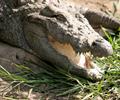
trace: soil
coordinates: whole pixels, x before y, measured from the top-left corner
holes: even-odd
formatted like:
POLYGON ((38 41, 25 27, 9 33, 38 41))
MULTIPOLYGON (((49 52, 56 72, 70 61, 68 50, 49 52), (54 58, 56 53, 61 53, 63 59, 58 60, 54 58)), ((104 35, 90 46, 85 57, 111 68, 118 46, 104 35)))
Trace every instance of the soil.
POLYGON ((115 13, 117 16, 120 15, 120 0, 67 0, 73 2, 78 5, 80 5, 84 7, 88 7, 87 8, 99 11, 102 11, 106 13, 114 13, 115 10, 115 13), (117 8, 114 8, 114 4, 116 7, 117 8))

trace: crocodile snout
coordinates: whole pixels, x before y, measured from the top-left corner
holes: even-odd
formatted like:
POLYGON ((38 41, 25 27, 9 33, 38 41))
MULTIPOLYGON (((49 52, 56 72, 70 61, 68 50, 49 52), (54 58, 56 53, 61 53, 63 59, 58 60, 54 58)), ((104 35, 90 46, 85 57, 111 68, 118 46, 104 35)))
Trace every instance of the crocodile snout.
POLYGON ((100 39, 102 40, 97 40, 92 43, 91 49, 91 53, 95 56, 101 57, 106 56, 108 56, 112 54, 113 52, 112 46, 109 42, 104 39, 100 39))

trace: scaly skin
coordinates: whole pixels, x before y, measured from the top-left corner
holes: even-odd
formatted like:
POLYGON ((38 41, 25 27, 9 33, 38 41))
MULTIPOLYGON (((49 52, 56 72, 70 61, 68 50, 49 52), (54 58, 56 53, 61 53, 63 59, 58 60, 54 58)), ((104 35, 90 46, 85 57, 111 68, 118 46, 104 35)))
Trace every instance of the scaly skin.
POLYGON ((1 26, 0 27, 0 40, 12 45, 16 46, 34 54, 41 58, 41 59, 51 63, 60 67, 64 69, 68 70, 72 73, 88 78, 92 78, 93 80, 97 80, 101 79, 102 76, 101 71, 97 66, 93 64, 91 68, 86 68, 81 65, 76 65, 78 64, 73 63, 73 61, 66 56, 57 51, 54 46, 50 43, 50 36, 54 40, 63 45, 64 44, 69 44, 75 52, 77 55, 77 53, 81 54, 82 53, 91 52, 93 56, 99 56, 99 57, 111 55, 113 51, 112 47, 108 41, 107 41, 96 32, 94 30, 89 23, 93 24, 102 25, 108 28, 117 29, 120 25, 119 21, 116 20, 107 16, 103 17, 99 14, 91 11, 87 9, 87 10, 80 7, 75 6, 64 3, 62 0, 58 2, 59 1, 53 0, 55 1, 47 0, 29 1, 29 3, 24 0, 22 2, 19 0, 12 1, 10 2, 14 2, 15 6, 9 3, 8 5, 7 0, 0 0, 1 1, 0 6, 3 10, 0 10, 0 16, 2 20, 3 21, 0 21, 1 26), (106 23, 102 22, 105 17, 106 23), (96 20, 94 20, 90 17, 94 17, 94 15, 96 20), (112 27, 108 24, 112 24, 110 23, 114 24, 112 27))

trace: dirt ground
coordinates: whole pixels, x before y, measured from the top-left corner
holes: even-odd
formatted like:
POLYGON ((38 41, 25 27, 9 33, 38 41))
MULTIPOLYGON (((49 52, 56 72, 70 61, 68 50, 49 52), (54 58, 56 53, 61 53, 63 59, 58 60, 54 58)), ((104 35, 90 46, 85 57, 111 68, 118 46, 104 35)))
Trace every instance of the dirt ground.
POLYGON ((99 11, 104 11, 106 13, 113 13, 114 11, 117 13, 115 14, 119 17, 118 15, 120 15, 120 0, 69 0, 67 1, 71 1, 78 5, 80 5, 84 7, 88 7, 87 8, 99 11), (116 7, 116 10, 115 10, 114 5, 115 3, 116 7))
MULTIPOLYGON (((81 6, 89 8, 94 10, 103 11, 107 13, 114 13, 112 12, 116 11, 116 13, 117 16, 120 17, 117 15, 120 15, 120 0, 68 0, 69 2, 73 2, 78 5, 82 5, 81 6), (115 9, 113 6, 113 2, 115 4, 117 8, 116 9, 116 10, 115 9)), ((30 95, 27 93, 25 93, 27 97, 28 95, 29 99, 30 100, 40 100, 38 99, 34 99, 37 98, 41 97, 41 94, 39 93, 34 93, 30 95)), ((56 100, 67 100, 65 99, 61 99, 63 98, 59 99, 53 99, 56 100)), ((49 97, 45 97, 47 98, 44 100, 50 100, 49 97)), ((0 100, 5 100, 3 98, 1 99, 0 97, 0 100)), ((68 100, 68 98, 66 99, 68 100)))

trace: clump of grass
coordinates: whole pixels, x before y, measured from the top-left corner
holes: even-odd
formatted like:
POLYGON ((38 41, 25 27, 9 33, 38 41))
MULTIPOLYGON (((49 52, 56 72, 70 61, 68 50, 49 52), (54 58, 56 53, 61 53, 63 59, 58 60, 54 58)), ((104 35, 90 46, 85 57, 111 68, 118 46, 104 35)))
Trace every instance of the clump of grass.
MULTIPOLYGON (((33 88, 33 90, 37 92, 48 93, 52 93, 56 95, 57 96, 67 96, 71 95, 76 98, 78 98, 81 100, 86 100, 90 99, 91 100, 95 99, 99 97, 105 99, 103 100, 107 100, 110 98, 117 100, 120 99, 120 34, 116 37, 111 37, 108 33, 108 32, 104 30, 104 34, 105 33, 107 37, 109 42, 112 44, 114 51, 113 55, 110 56, 105 58, 99 58, 95 60, 99 65, 104 67, 105 69, 106 67, 106 73, 105 73, 103 78, 101 81, 94 83, 87 80, 71 74, 70 73, 59 68, 58 67, 54 68, 50 66, 51 71, 48 71, 44 69, 43 72, 39 73, 35 73, 27 67, 20 65, 15 65, 20 68, 22 67, 22 73, 17 74, 13 74, 4 69, 1 65, 0 67, 0 76, 6 79, 13 81, 13 83, 17 82, 17 85, 15 83, 14 87, 17 86, 22 83, 23 84, 28 84, 26 85, 31 87, 29 88, 33 88), (43 86, 44 89, 39 88, 42 84, 43 86)), ((11 85, 13 85, 12 83, 11 85)))

